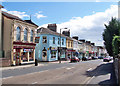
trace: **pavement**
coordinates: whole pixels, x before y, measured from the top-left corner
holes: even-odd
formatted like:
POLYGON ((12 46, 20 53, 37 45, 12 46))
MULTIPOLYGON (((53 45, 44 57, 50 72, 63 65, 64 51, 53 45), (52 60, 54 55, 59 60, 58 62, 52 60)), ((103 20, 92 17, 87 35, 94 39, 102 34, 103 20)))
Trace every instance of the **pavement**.
MULTIPOLYGON (((16 69, 25 68, 34 67, 35 65, 33 62, 32 64, 28 64, 15 66, 5 67, 1 67, 0 70, 3 70, 1 71, 5 70, 9 70, 16 69)), ((39 61, 38 66, 44 66, 50 64, 55 64, 56 62, 56 64, 60 62, 58 61, 54 61, 52 62, 40 62, 39 61)), ((61 63, 69 63, 71 61, 67 60, 69 61, 61 61, 61 63)))

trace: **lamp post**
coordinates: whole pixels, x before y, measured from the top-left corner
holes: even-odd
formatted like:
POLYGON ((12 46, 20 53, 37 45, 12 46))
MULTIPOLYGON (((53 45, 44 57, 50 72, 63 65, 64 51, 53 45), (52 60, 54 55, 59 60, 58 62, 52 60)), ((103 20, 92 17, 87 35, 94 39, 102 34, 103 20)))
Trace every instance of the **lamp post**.
POLYGON ((61 30, 64 29, 68 29, 66 28, 61 28, 60 31, 60 54, 59 59, 59 63, 61 63, 61 30))

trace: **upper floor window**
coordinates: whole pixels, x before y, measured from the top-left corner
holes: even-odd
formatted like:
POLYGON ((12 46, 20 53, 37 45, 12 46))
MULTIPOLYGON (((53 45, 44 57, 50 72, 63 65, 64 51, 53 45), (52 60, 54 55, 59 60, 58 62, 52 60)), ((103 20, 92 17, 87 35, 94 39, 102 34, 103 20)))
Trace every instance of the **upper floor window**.
POLYGON ((64 45, 64 39, 62 39, 62 45, 64 45))
POLYGON ((21 31, 20 27, 17 27, 16 31, 17 30, 16 36, 16 40, 20 40, 21 31))
POLYGON ((71 47, 73 47, 72 41, 71 43, 71 47))
POLYGON ((58 38, 58 44, 60 44, 60 38, 58 38))
POLYGON ((42 41, 43 43, 47 43, 47 37, 45 36, 43 36, 43 40, 42 41))
POLYGON ((27 41, 28 30, 25 28, 24 33, 24 41, 27 41))
POLYGON ((53 37, 53 44, 55 44, 55 37, 53 37))
POLYGON ((68 47, 70 47, 70 42, 68 40, 68 47))
POLYGON ((30 41, 33 42, 33 30, 31 30, 31 34, 30 41))

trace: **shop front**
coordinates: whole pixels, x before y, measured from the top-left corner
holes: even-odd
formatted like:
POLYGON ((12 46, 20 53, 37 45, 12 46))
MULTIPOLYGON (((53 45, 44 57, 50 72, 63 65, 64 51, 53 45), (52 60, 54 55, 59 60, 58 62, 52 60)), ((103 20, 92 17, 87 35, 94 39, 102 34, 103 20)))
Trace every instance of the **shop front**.
POLYGON ((17 42, 13 42, 13 60, 12 61, 13 65, 18 65, 28 63, 35 62, 35 45, 37 44, 33 43, 27 43, 17 42))
POLYGON ((63 47, 59 48, 61 47, 58 47, 58 51, 59 55, 58 56, 58 61, 61 57, 61 60, 67 60, 66 55, 66 49, 68 48, 63 47), (61 51, 61 55, 60 53, 61 51), (60 58, 59 59, 59 57, 60 57, 60 58))
POLYGON ((67 49, 66 52, 66 56, 67 60, 74 56, 74 54, 76 51, 72 49, 67 49))

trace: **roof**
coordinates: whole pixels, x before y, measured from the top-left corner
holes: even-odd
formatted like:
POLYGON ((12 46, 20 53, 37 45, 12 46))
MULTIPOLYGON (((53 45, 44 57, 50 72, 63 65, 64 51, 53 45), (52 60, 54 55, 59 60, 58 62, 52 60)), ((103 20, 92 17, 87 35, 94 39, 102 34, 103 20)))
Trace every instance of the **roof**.
POLYGON ((1 4, 0 7, 0 8, 4 8, 1 4))
MULTIPOLYGON (((37 33, 44 34, 48 34, 60 36, 60 33, 55 32, 47 28, 42 27, 38 29, 37 28, 37 33)), ((65 35, 61 34, 62 37, 67 37, 65 35)))
POLYGON ((3 15, 11 19, 14 19, 22 21, 36 26, 38 27, 38 25, 37 25, 30 20, 23 20, 17 16, 10 14, 6 12, 2 11, 2 15, 3 15))
POLYGON ((23 21, 23 20, 16 16, 3 11, 2 10, 2 15, 3 15, 9 18, 14 19, 20 20, 23 21))
POLYGON ((33 22, 31 21, 33 20, 25 20, 26 22, 37 26, 38 27, 38 25, 37 25, 33 22))

